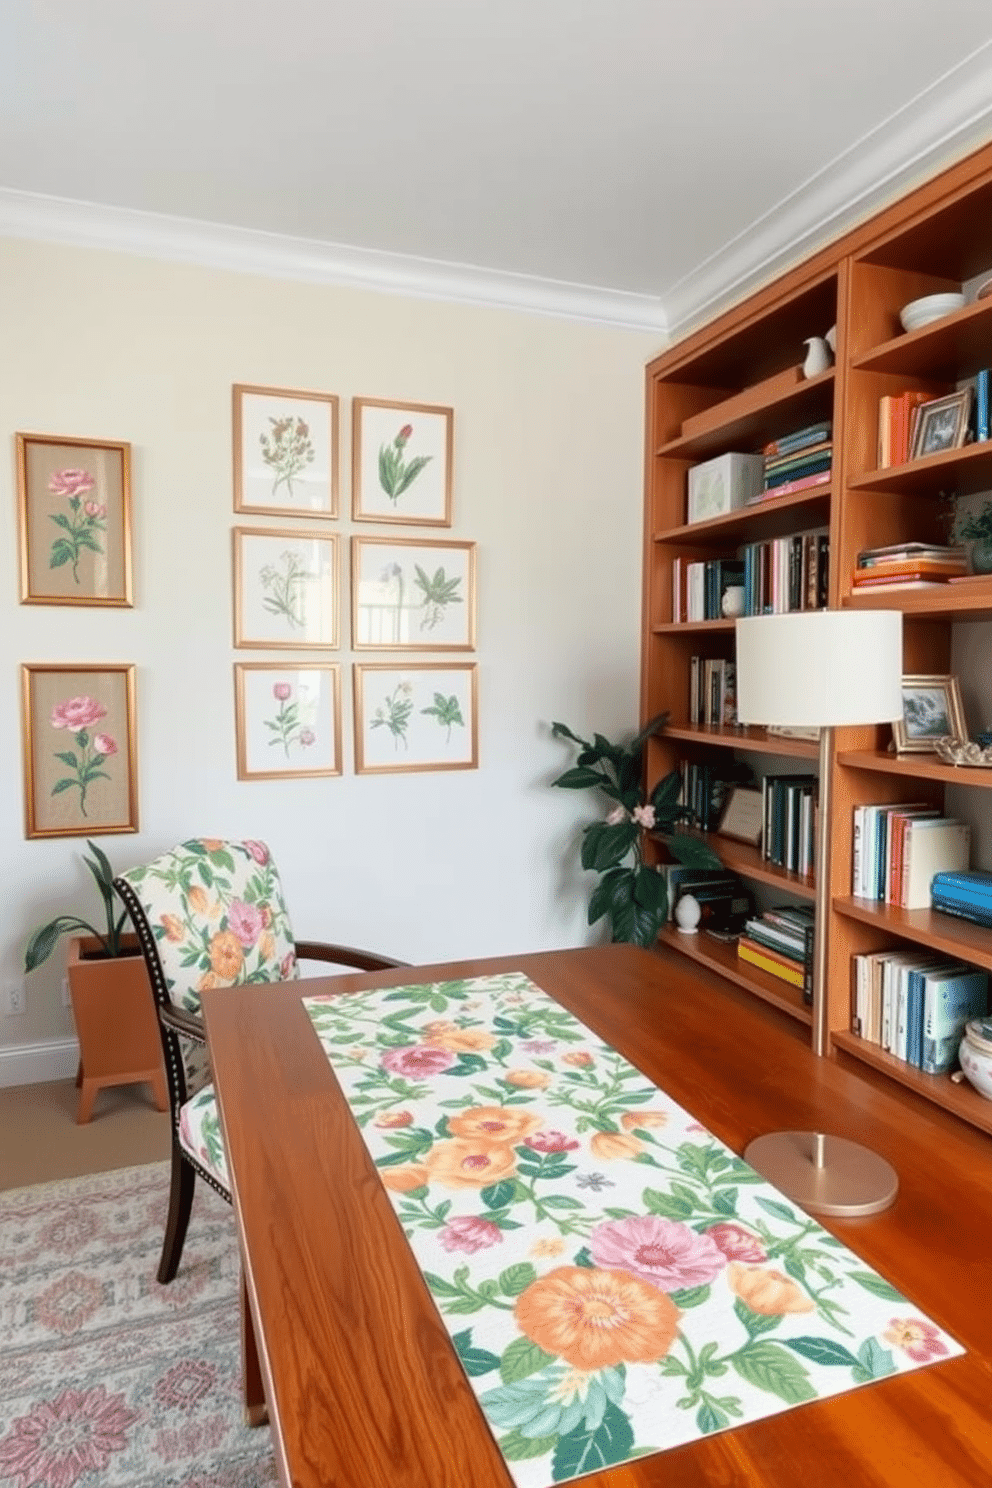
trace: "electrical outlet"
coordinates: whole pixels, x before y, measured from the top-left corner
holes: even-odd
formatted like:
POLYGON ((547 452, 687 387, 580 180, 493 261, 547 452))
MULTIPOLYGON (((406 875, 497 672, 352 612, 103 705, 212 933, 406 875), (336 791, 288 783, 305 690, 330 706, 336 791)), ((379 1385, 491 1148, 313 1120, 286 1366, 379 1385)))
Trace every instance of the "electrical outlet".
POLYGON ((10 1016, 15 1016, 25 1014, 25 991, 23 981, 9 981, 5 987, 6 1012, 10 1016))

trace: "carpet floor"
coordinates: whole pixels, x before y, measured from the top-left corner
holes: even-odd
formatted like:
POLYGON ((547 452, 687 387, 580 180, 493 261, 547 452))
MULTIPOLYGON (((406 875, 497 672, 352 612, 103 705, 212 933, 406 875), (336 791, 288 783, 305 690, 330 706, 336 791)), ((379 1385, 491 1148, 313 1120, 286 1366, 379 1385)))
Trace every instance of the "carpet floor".
POLYGON ((0 1485, 4 1488, 268 1488, 277 1482, 268 1429, 249 1429, 243 1422, 239 1320, 239 1262, 231 1208, 200 1182, 178 1277, 164 1288, 155 1281, 167 1206, 169 1164, 153 1163, 0 1193, 0 1485))

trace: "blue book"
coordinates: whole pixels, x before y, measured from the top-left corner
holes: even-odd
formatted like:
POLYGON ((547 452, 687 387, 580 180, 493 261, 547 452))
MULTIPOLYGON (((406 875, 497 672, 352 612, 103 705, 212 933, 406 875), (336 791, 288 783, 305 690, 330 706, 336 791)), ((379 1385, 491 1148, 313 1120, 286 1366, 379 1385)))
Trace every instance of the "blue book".
POLYGON ((989 383, 990 372, 988 368, 978 370, 976 376, 975 391, 976 411, 976 441, 988 441, 990 434, 989 383))
POLYGON ((956 970, 934 968, 924 972, 922 1057, 921 1068, 926 1073, 941 1073, 953 1068, 957 1061, 958 1048, 967 1022, 972 1018, 988 1011, 988 973, 963 964, 956 970))
POLYGON ((907 1036, 906 1061, 918 1068, 922 1068, 923 1041, 924 970, 918 968, 914 968, 909 971, 907 998, 907 1036))

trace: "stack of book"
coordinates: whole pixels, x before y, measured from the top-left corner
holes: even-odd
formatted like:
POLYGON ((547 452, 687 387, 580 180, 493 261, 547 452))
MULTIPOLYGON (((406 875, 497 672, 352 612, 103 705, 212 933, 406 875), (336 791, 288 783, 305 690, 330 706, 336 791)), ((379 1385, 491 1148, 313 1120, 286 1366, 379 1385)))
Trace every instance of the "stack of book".
POLYGON ((732 786, 746 783, 750 778, 751 771, 745 764, 731 761, 719 765, 682 760, 679 766, 681 782, 678 803, 687 814, 689 822, 698 829, 708 831, 716 828, 732 786))
POLYGON ((736 667, 734 662, 724 659, 691 656, 690 663, 689 723, 693 725, 732 727, 737 725, 736 667))
POLYGON ((988 973, 962 962, 946 960, 932 953, 913 951, 882 951, 855 955, 852 959, 852 1032, 928 1074, 943 1073, 955 1067, 959 1045, 968 1019, 988 1012, 988 973))
POLYGON ((853 588, 858 591, 928 587, 939 585, 966 574, 968 569, 967 551, 965 547, 915 542, 906 542, 865 550, 859 553, 852 581, 853 588))
POLYGON ((898 395, 884 395, 879 401, 878 456, 878 469, 904 463, 908 460, 915 428, 916 410, 925 403, 933 399, 933 393, 912 390, 898 395))
POLYGON ((832 460, 831 423, 826 421, 805 427, 766 445, 763 450, 764 463, 763 490, 752 501, 794 493, 829 483, 831 478, 832 460))
POLYGON ((744 585, 744 562, 739 559, 721 559, 685 562, 677 557, 672 562, 673 621, 677 623, 716 620, 722 618, 722 601, 728 587, 744 585))
POLYGON ((809 774, 769 775, 762 778, 762 808, 763 812, 762 855, 764 859, 787 870, 808 876, 812 874, 815 860, 815 840, 818 776, 809 774))
POLYGON ((923 803, 860 805, 853 812, 853 844, 852 895, 909 909, 930 908, 932 880, 937 873, 962 871, 968 867, 970 851, 970 827, 960 821, 942 816, 938 808, 923 803))
POLYGON ((760 916, 747 920, 737 943, 738 958, 802 990, 805 1002, 812 1002, 814 915, 812 908, 783 904, 767 910, 760 916))
POLYGON ((743 580, 746 615, 775 614, 824 608, 827 602, 829 547, 827 531, 815 530, 745 545, 743 549, 743 580))

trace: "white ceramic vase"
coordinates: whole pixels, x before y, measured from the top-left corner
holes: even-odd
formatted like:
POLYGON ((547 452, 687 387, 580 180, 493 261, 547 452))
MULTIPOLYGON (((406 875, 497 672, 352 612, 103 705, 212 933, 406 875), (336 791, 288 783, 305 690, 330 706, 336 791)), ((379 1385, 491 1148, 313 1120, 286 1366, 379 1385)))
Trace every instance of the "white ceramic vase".
POLYGON ((829 345, 824 337, 812 337, 806 339, 804 343, 807 349, 803 367, 804 377, 810 378, 826 370, 831 364, 832 359, 829 345))

